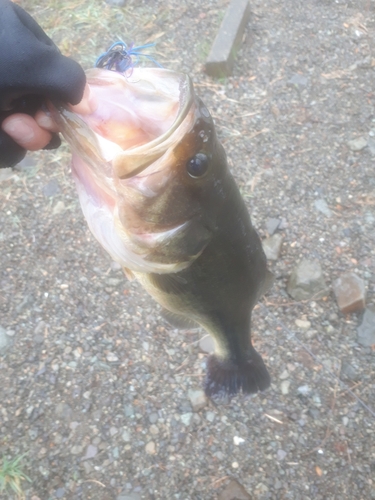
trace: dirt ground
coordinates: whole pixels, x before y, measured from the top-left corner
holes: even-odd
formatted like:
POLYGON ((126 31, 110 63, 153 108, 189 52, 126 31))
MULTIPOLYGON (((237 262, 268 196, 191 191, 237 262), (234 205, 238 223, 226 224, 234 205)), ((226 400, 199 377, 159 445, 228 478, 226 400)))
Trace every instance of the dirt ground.
POLYGON ((254 342, 270 370, 273 382, 270 390, 250 398, 238 397, 228 404, 217 406, 210 402, 194 413, 187 391, 202 388, 205 355, 198 346, 203 331, 175 331, 159 317, 159 308, 135 282, 129 282, 92 237, 83 218, 69 171, 69 152, 66 145, 56 151, 30 154, 13 176, 0 182, 0 323, 5 341, 0 354, 0 453, 10 458, 25 454, 22 464, 32 483, 23 482, 27 500, 71 499, 78 500, 174 499, 229 500, 235 498, 225 489, 232 478, 240 482, 253 500, 279 499, 358 500, 375 499, 375 350, 356 342, 361 314, 341 315, 332 292, 332 283, 342 272, 352 271, 366 281, 367 305, 375 305, 375 92, 375 9, 372 0, 251 0, 252 16, 231 78, 214 82, 201 70, 228 2, 205 0, 128 0, 122 8, 88 0, 19 1, 32 14, 66 54, 74 57, 87 68, 93 65, 97 56, 119 37, 139 45, 156 41, 155 57, 167 68, 188 72, 212 115, 232 169, 261 238, 267 237, 266 224, 270 218, 280 218, 283 244, 279 260, 269 263, 278 280, 253 315, 254 342), (296 302, 286 294, 287 279, 298 261, 302 258, 319 259, 330 292, 325 299, 296 302), (349 141, 361 138, 366 147, 354 152, 349 141), (317 210, 317 199, 330 211, 317 210))

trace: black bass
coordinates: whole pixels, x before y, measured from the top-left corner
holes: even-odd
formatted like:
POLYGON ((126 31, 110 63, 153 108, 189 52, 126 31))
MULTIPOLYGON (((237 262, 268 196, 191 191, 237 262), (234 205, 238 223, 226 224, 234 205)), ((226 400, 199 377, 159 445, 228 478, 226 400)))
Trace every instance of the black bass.
POLYGON ((214 338, 216 352, 208 358, 205 391, 208 396, 234 395, 238 392, 251 393, 266 389, 270 384, 270 377, 262 359, 252 345, 250 332, 252 308, 270 284, 270 277, 260 239, 253 227, 247 210, 238 188, 228 168, 225 151, 217 138, 213 121, 202 101, 195 95, 191 79, 186 75, 159 68, 134 68, 130 77, 102 69, 88 70, 87 77, 96 110, 88 115, 78 115, 60 105, 54 115, 73 151, 72 169, 84 215, 93 234, 113 259, 121 264, 128 276, 135 277, 179 325, 200 325, 214 338))

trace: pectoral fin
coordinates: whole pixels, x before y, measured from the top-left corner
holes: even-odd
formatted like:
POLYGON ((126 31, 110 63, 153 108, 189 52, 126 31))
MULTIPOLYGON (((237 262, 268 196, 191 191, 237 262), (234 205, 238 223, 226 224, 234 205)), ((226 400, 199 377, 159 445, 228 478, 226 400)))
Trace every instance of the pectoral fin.
POLYGON ((169 323, 173 326, 178 329, 184 329, 199 328, 199 325, 193 320, 178 314, 174 313, 163 308, 160 314, 169 323))
POLYGON ((135 277, 132 271, 129 269, 125 267, 123 267, 123 271, 125 275, 129 281, 133 281, 135 278, 135 277))

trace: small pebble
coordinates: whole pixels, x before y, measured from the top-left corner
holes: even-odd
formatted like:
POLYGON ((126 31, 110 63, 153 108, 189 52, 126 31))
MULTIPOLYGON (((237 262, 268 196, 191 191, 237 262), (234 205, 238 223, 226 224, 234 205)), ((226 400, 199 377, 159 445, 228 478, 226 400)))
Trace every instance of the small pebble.
POLYGON ((126 442, 130 442, 131 438, 130 437, 130 433, 126 430, 124 430, 122 434, 122 440, 126 442))
POLYGON ((281 221, 280 219, 274 218, 269 218, 266 222, 266 229, 270 237, 271 236, 272 236, 276 231, 280 225, 281 221))
POLYGON ((363 310, 365 307, 365 284, 363 280, 354 273, 344 273, 334 282, 333 287, 337 302, 338 305, 342 313, 346 314, 363 310))
POLYGON ((197 412, 198 411, 203 408, 207 405, 207 398, 203 390, 199 389, 197 390, 190 390, 188 391, 188 395, 193 411, 197 412))
POLYGON ((289 392, 290 382, 291 384, 290 380, 284 380, 280 385, 281 391, 283 395, 287 395, 289 392))
POLYGON ((303 395, 307 395, 311 392, 311 388, 307 385, 302 385, 304 386, 300 386, 297 388, 297 392, 303 395))
POLYGON ((246 441, 242 438, 238 436, 234 436, 233 439, 234 444, 237 446, 238 446, 246 441))
POLYGON ((64 488, 60 488, 55 491, 55 498, 63 498, 63 497, 65 494, 65 490, 64 488))
POLYGON ((181 421, 185 426, 189 426, 193 415, 193 413, 189 412, 188 413, 182 414, 180 417, 181 421))
POLYGON ((85 456, 84 455, 83 460, 86 460, 94 458, 97 455, 98 449, 96 446, 89 444, 91 445, 88 445, 85 456))
POLYGON ((154 412, 149 415, 149 420, 151 424, 153 424, 157 422, 158 420, 158 414, 154 412))
POLYGON ((199 342, 199 346, 202 351, 206 353, 213 353, 214 351, 214 343, 213 338, 209 335, 205 335, 205 336, 201 338, 199 342))
POLYGON ((209 422, 213 422, 215 419, 215 413, 214 413, 210 411, 209 410, 206 414, 206 418, 209 422))
POLYGON ((283 236, 279 233, 277 233, 262 241, 262 246, 268 260, 272 260, 274 261, 278 260, 281 250, 283 240, 283 236))
POLYGON ((322 199, 319 199, 314 202, 314 204, 316 209, 320 212, 324 214, 328 218, 332 216, 332 211, 330 210, 326 201, 322 199))
POLYGON ((347 144, 350 150, 354 151, 352 152, 357 152, 362 150, 363 149, 367 146, 367 142, 365 138, 363 137, 358 137, 360 138, 353 139, 348 141, 347 144))
POLYGON ((233 462, 232 464, 232 468, 237 469, 239 466, 238 462, 233 462))
POLYGON ((154 455, 156 452, 156 446, 155 442, 151 441, 146 445, 145 449, 146 453, 150 455, 154 455))
POLYGON ((110 362, 115 362, 119 361, 119 358, 113 353, 109 352, 106 356, 107 361, 110 362))
POLYGON ((297 319, 295 321, 296 326, 302 329, 308 330, 311 326, 311 322, 307 320, 297 319))
POLYGON ((284 370, 279 377, 279 379, 284 380, 290 377, 288 376, 290 375, 288 371, 289 370, 284 370))
POLYGON ((361 325, 357 328, 358 336, 358 343, 365 347, 370 347, 375 345, 375 308, 367 308, 363 316, 361 325))

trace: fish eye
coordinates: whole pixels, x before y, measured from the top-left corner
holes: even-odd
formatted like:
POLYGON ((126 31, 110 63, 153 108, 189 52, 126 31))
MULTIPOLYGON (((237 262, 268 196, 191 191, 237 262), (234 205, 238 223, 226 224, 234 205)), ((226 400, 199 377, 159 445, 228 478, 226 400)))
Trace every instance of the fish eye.
POLYGON ((197 178, 203 176, 207 172, 209 164, 209 159, 207 155, 203 153, 198 153, 188 161, 186 166, 188 174, 193 178, 197 178))

